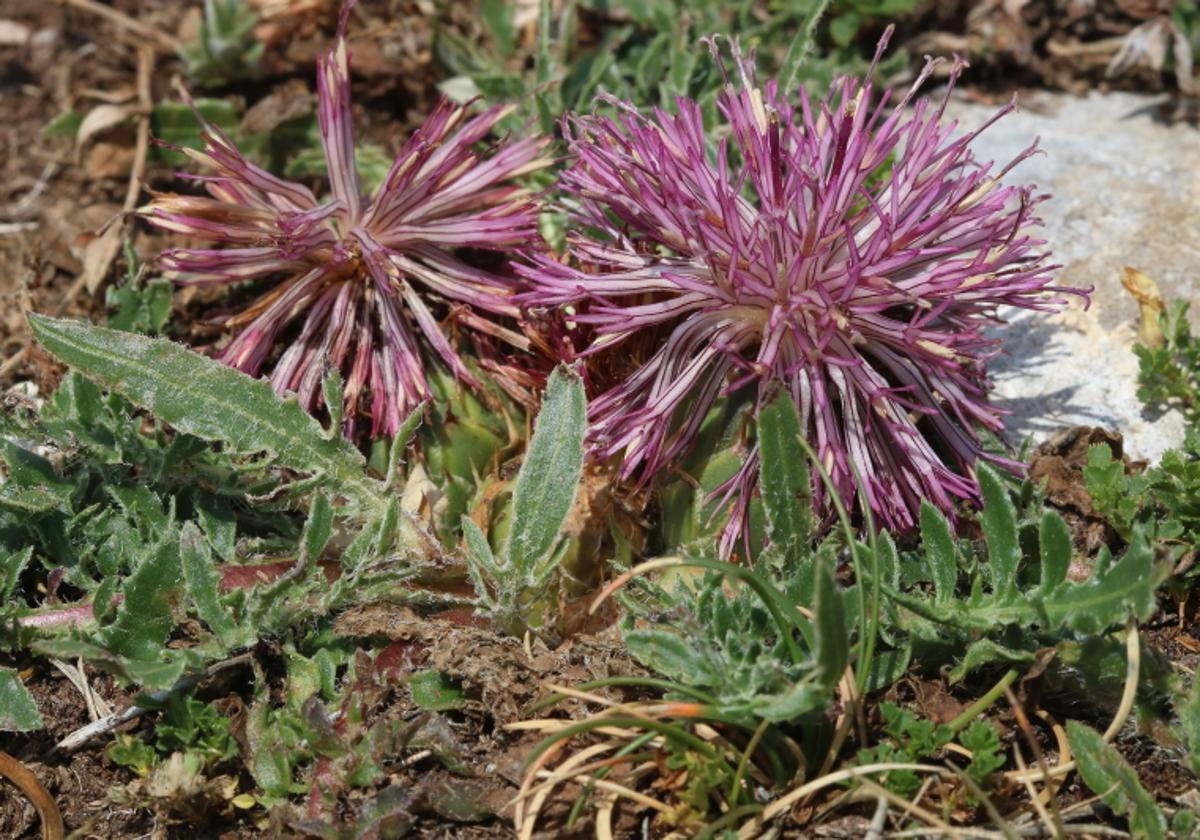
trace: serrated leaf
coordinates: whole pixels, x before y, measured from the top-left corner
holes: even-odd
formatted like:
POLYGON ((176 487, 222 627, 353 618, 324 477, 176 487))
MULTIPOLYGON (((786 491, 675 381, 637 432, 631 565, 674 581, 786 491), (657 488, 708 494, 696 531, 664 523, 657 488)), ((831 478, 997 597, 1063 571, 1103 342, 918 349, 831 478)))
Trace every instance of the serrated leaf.
POLYGON ((182 527, 180 535, 180 563, 188 594, 196 608, 198 616, 224 645, 233 645, 238 634, 238 628, 233 616, 227 607, 221 603, 219 592, 220 575, 213 562, 208 543, 193 522, 188 522, 182 527))
POLYGON ((955 597, 958 575, 958 565, 953 536, 949 523, 943 514, 928 502, 922 500, 920 512, 920 531, 926 560, 935 590, 935 602, 940 603, 948 603, 955 597))
POLYGON ((83 658, 91 665, 106 671, 128 683, 136 684, 146 689, 165 689, 175 685, 189 666, 196 666, 201 660, 186 650, 160 649, 158 657, 138 659, 115 653, 108 647, 102 644, 94 644, 75 638, 37 640, 29 648, 37 654, 68 660, 83 658))
POLYGON ((0 732, 26 732, 44 728, 44 723, 35 702, 24 685, 17 670, 0 666, 0 732))
POLYGON ((542 407, 514 486, 512 505, 512 524, 504 553, 512 570, 523 575, 532 571, 549 557, 576 496, 584 458, 583 440, 586 429, 586 400, 582 382, 577 375, 560 366, 551 375, 542 407))
POLYGON ((105 387, 110 388, 177 429, 209 441, 219 441, 238 454, 270 453, 279 463, 302 472, 323 474, 338 490, 366 507, 379 506, 375 483, 365 476, 365 460, 347 439, 327 440, 319 423, 294 401, 279 398, 266 381, 256 380, 165 339, 154 339, 73 321, 32 314, 28 317, 36 338, 49 352, 105 387))
MULTIPOLYGON (((498 583, 498 579, 502 572, 498 565, 486 536, 475 522, 465 515, 462 519, 462 528, 468 566, 493 582, 498 583)), ((489 597, 488 589, 483 583, 483 577, 476 586, 478 596, 482 598, 489 597)))
POLYGON ((1066 727, 1067 737, 1080 775, 1091 790, 1097 795, 1115 812, 1128 817, 1130 834, 1139 840, 1166 840, 1166 821, 1155 800, 1142 786, 1135 771, 1113 747, 1105 742, 1099 733, 1078 721, 1070 720, 1066 727))
POLYGON ((1132 542, 1119 560, 1111 565, 1105 562, 1107 551, 1102 551, 1091 576, 1084 581, 1062 586, 1042 602, 1051 625, 1066 627, 1083 634, 1096 634, 1123 623, 1130 615, 1145 620, 1155 610, 1157 586, 1169 575, 1169 566, 1156 565, 1154 550, 1143 530, 1137 529, 1132 542))
POLYGON ((985 665, 997 662, 1012 663, 1030 662, 1034 660, 1034 652, 1001 644, 991 639, 983 638, 969 643, 958 665, 951 670, 948 676, 951 683, 959 682, 968 674, 985 665))
POLYGON ((290 709, 299 710, 306 700, 319 694, 321 687, 321 672, 319 666, 311 659, 300 654, 290 644, 285 650, 287 662, 287 704, 290 709))
POLYGON ((102 628, 97 634, 100 644, 117 655, 133 660, 157 660, 175 623, 173 609, 182 596, 183 580, 180 565, 179 544, 175 535, 167 533, 159 543, 149 548, 141 562, 122 586, 123 598, 112 623, 102 628))
POLYGON ((6 604, 10 603, 20 581, 20 577, 32 555, 33 546, 27 546, 20 551, 6 552, 0 559, 0 604, 6 604))
POLYGON ((1007 760, 998 734, 994 725, 988 720, 975 720, 959 735, 959 741, 963 747, 971 751, 972 757, 965 770, 968 776, 979 784, 983 784, 988 777, 1005 765, 1007 760))
POLYGON ((777 694, 759 694, 750 699, 741 710, 753 718, 778 723, 788 722, 817 710, 829 708, 830 692, 827 687, 816 682, 806 681, 796 681, 784 691, 777 694))
POLYGON ((1018 534, 1016 510, 1002 481, 993 468, 980 461, 976 466, 983 502, 981 522, 988 551, 988 565, 993 592, 1000 601, 1018 600, 1017 575, 1022 554, 1018 534))
POLYGON ((806 455, 799 442, 802 432, 798 413, 789 392, 783 391, 760 411, 758 418, 758 442, 760 450, 760 488, 767 525, 767 535, 771 544, 779 547, 793 562, 786 563, 790 571, 795 568, 795 556, 806 549, 813 529, 811 498, 811 478, 806 455))
POLYGON ((19 513, 43 513, 67 507, 75 489, 74 483, 65 480, 56 473, 52 464, 45 458, 8 440, 0 440, 0 458, 7 467, 7 478, 0 487, 0 507, 7 508, 19 513))

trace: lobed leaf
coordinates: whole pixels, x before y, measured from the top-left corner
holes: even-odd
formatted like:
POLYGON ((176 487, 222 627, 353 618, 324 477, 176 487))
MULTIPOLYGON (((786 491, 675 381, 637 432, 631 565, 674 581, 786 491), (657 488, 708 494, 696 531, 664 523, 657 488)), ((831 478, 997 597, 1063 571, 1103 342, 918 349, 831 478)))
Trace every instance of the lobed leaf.
POLYGON ((1078 633, 1097 634, 1124 622, 1130 614, 1142 620, 1149 618, 1156 606, 1156 589, 1170 573, 1169 565, 1156 563, 1154 549, 1140 528, 1118 562, 1109 565, 1106 561, 1108 549, 1103 549, 1092 574, 1083 582, 1064 584, 1042 601, 1050 626, 1068 628, 1078 633))
POLYGON ((189 596, 195 606, 198 616, 222 643, 231 646, 238 637, 238 627, 230 610, 221 602, 219 592, 220 575, 215 566, 208 543, 195 525, 189 521, 181 528, 179 549, 180 566, 189 596))
POLYGON ((1070 720, 1066 727, 1067 737, 1080 774, 1087 786, 1115 812, 1128 817, 1130 834, 1139 840, 1166 840, 1166 821, 1155 800, 1142 786, 1135 771, 1115 749, 1104 741, 1099 733, 1078 721, 1070 720))

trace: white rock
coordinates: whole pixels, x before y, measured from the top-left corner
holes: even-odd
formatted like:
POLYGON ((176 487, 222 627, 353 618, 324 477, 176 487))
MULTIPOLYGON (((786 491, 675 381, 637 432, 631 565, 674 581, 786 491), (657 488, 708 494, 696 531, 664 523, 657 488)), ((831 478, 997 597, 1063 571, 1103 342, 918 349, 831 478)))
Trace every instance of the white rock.
MULTIPOLYGON (((1085 98, 1047 94, 1032 96, 1021 110, 1002 119, 980 136, 973 147, 979 160, 1005 163, 1040 136, 1043 153, 1023 163, 1010 177, 1035 184, 1053 197, 1039 207, 1055 262, 1063 264, 1057 275, 1059 285, 1094 288, 1090 309, 1076 305, 1060 315, 1020 312, 995 332, 1004 340, 1008 355, 994 360, 990 368, 996 382, 995 404, 1011 411, 1009 437, 1018 441, 1030 433, 1039 441, 1063 426, 1086 424, 1115 428, 1124 435, 1130 456, 1153 459, 1183 439, 1185 422, 1177 412, 1147 412, 1136 398, 1137 361, 1131 349, 1136 340, 1138 308, 1119 283, 1122 266, 1134 266, 1155 279, 1165 298, 1191 300, 1195 317, 1200 314, 1200 133, 1187 124, 1165 122, 1163 97, 1094 93, 1085 98)), ((996 109, 956 100, 946 111, 967 130, 979 125, 996 109)))

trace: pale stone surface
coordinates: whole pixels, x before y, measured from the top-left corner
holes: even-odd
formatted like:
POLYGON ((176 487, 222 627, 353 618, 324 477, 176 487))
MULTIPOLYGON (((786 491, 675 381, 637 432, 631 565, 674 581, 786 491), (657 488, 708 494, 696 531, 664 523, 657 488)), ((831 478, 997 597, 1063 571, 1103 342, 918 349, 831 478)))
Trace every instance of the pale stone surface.
MULTIPOLYGON (((1182 440, 1185 422, 1174 410, 1161 415, 1145 412, 1136 397, 1137 360, 1131 349, 1136 340, 1138 309, 1119 282, 1122 267, 1130 264, 1154 278, 1166 299, 1181 298, 1192 301, 1194 325, 1200 317, 1200 131, 1185 123, 1171 124, 1163 119, 1162 98, 1094 93, 1084 98, 1039 93, 1025 100, 1021 110, 1002 119, 978 137, 975 148, 978 159, 1006 162, 1040 136, 1043 152, 1014 170, 1012 178, 1034 183, 1054 197, 1040 206, 1047 240, 1059 264, 1058 283, 1078 287, 1094 286, 1091 306, 1086 312, 1078 305, 1058 316, 1021 312, 997 330, 1010 354, 992 362, 997 404, 1014 412, 1009 425, 1015 440, 1032 433, 1038 441, 1064 425, 1102 425, 1122 431, 1132 456, 1153 459, 1182 440)), ((981 125, 995 109, 956 99, 946 112, 968 129, 981 125)))

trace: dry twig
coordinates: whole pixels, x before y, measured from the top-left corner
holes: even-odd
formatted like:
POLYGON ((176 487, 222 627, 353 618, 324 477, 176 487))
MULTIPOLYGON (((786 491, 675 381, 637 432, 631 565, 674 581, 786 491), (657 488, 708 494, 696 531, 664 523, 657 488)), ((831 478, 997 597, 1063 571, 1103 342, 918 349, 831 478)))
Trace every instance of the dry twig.
POLYGON ((62 816, 52 796, 32 772, 21 762, 4 752, 0 752, 0 775, 7 779, 27 797, 37 810, 42 826, 42 840, 62 840, 65 830, 62 816))

